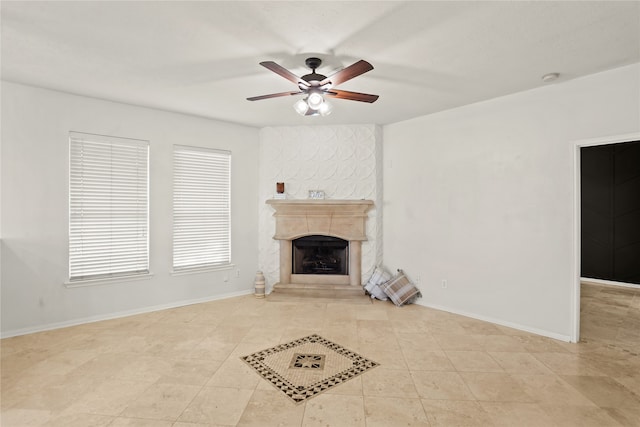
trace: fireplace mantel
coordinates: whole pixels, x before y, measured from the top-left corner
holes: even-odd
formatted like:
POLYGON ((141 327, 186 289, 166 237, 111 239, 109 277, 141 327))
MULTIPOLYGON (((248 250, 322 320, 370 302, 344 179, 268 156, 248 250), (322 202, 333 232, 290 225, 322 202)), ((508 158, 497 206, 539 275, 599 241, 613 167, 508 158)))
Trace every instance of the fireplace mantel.
POLYGON ((276 228, 274 239, 281 240, 291 240, 303 236, 316 234, 337 237, 350 241, 362 241, 367 240, 365 228, 365 223, 367 216, 367 211, 374 205, 372 200, 293 200, 271 199, 265 202, 275 208, 276 228))
POLYGON ((273 238, 280 241, 280 284, 287 284, 294 283, 303 280, 310 280, 326 282, 332 284, 342 284, 342 277, 346 280, 346 284, 357 286, 361 285, 361 242, 367 240, 366 227, 367 211, 373 207, 373 200, 296 200, 270 199, 265 202, 275 209, 274 217, 276 221, 275 234, 273 238), (336 277, 317 275, 291 275, 291 262, 292 240, 301 237, 309 235, 323 235, 336 237, 349 241, 350 254, 349 261, 349 276, 336 277))

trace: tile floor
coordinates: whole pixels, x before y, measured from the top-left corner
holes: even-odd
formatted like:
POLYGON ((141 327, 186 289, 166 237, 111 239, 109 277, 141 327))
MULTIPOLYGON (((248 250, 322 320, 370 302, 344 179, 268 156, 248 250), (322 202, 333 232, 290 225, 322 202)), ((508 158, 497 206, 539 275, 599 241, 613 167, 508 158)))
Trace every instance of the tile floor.
POLYGON ((359 305, 325 302, 271 302, 247 296, 1 340, 2 378, 1 426, 112 426, 194 427, 203 426, 469 426, 640 426, 640 290, 584 285, 582 301, 583 342, 570 344, 419 306, 396 307, 389 303, 359 305), (240 361, 240 356, 316 332, 383 365, 302 404, 294 404, 240 361))

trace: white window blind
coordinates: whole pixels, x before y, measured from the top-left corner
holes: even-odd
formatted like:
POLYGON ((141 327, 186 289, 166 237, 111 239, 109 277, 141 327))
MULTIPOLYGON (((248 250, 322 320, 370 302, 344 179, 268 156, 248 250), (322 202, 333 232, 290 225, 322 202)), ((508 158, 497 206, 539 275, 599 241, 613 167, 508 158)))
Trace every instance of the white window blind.
POLYGON ((173 269, 177 271, 198 268, 216 267, 231 264, 230 222, 230 178, 231 152, 176 145, 174 149, 173 208, 173 269))
POLYGON ((70 280, 82 280, 145 273, 149 273, 148 226, 148 141, 70 132, 70 180, 69 259, 70 280))

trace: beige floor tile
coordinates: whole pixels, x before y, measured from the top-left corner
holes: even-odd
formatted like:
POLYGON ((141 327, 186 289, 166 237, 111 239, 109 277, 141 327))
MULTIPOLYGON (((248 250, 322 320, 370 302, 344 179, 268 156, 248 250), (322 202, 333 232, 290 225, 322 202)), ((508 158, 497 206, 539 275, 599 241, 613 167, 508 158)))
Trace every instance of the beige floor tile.
POLYGON ((350 349, 355 350, 359 345, 357 332, 357 328, 348 328, 348 327, 344 329, 331 327, 326 329, 326 327, 316 333, 324 338, 339 344, 350 349))
POLYGON ((101 427, 112 426, 112 423, 116 417, 94 414, 73 413, 69 415, 60 415, 54 418, 50 421, 43 424, 47 427, 85 427, 89 426, 96 427, 101 427))
POLYGON ((457 400, 475 400, 475 398, 458 372, 416 371, 412 371, 411 376, 419 396, 424 399, 457 400))
POLYGON ((528 395, 520 385, 510 374, 502 373, 488 373, 462 372, 461 375, 467 385, 477 400, 483 401, 506 402, 527 402, 534 403, 535 401, 532 397, 528 395))
POLYGON ((237 357, 238 358, 233 357, 224 362, 206 384, 209 387, 223 387, 230 388, 253 389, 256 387, 261 378, 257 373, 237 357))
POLYGON ((454 316, 447 319, 446 317, 442 318, 435 318, 428 322, 428 326, 429 332, 435 335, 446 335, 450 334, 459 335, 468 335, 468 331, 460 325, 458 324, 457 320, 458 316, 454 316))
POLYGON ((418 396, 411 376, 408 371, 400 370, 386 369, 382 367, 377 367, 367 372, 362 375, 363 389, 363 394, 366 396, 405 397, 410 398, 417 398, 418 396))
POLYGON ((117 416, 133 401, 152 385, 151 383, 145 383, 116 379, 108 379, 93 390, 79 397, 66 411, 70 412, 87 413, 117 416))
POLYGON ((401 350, 395 334, 392 330, 381 330, 374 328, 359 327, 358 330, 358 341, 359 345, 365 345, 373 347, 377 346, 382 349, 397 350, 401 350))
POLYGON ((587 375, 591 376, 598 375, 604 375, 590 359, 584 355, 580 354, 566 353, 546 353, 540 352, 538 353, 533 353, 534 357, 544 364, 555 373, 559 375, 587 375))
POLYGON ((255 390, 244 411, 237 426, 248 427, 281 426, 300 426, 304 413, 305 405, 298 405, 291 401, 284 393, 274 390, 255 390))
POLYGON ((42 426, 52 419, 52 411, 44 410, 12 408, 4 411, 0 415, 0 425, 5 426, 42 426))
POLYGON ((389 320, 387 312, 384 307, 380 307, 376 305, 377 306, 369 307, 367 306, 359 307, 356 312, 356 320, 373 321, 371 320, 379 321, 383 321, 387 322, 389 320))
MULTIPOLYGON (((602 374, 607 376, 624 378, 629 377, 636 377, 640 378, 640 357, 633 356, 632 352, 627 349, 622 349, 617 346, 613 347, 607 346, 602 347, 583 354, 602 374)), ((640 338, 637 341, 640 346, 640 338)))
POLYGON ((523 352, 489 352, 492 358, 503 368, 505 372, 511 373, 528 374, 544 374, 548 375, 554 373, 549 368, 529 353, 523 352))
POLYGON ((623 385, 609 377, 589 376, 562 376, 561 378, 597 405, 601 407, 616 408, 622 408, 627 407, 634 408, 640 406, 640 396, 634 393, 623 385))
POLYGON ((636 407, 634 408, 603 408, 608 415, 619 423, 623 426, 632 427, 636 427, 640 425, 640 407, 636 407))
POLYGON ((488 322, 481 321, 473 319, 467 319, 463 318, 463 319, 458 320, 458 324, 463 327, 468 334, 477 335, 502 335, 503 333, 497 326, 488 322))
POLYGON ((175 421, 197 394, 201 390, 200 386, 166 383, 162 383, 153 385, 143 392, 140 396, 127 406, 120 415, 125 417, 138 418, 149 418, 159 420, 175 421))
POLYGON ((533 403, 505 402, 480 402, 482 408, 489 414, 494 425, 508 427, 516 426, 521 427, 542 427, 554 425, 552 420, 546 414, 540 405, 533 403))
POLYGON ((250 331, 251 327, 249 326, 223 325, 219 325, 209 334, 208 338, 214 341, 218 341, 232 343, 237 343, 241 342, 245 335, 250 331))
POLYGON ((549 375, 513 374, 511 376, 518 382, 523 390, 537 403, 555 405, 588 406, 595 406, 592 402, 561 378, 553 374, 549 375))
POLYGON ((407 370, 408 368, 403 353, 398 349, 386 349, 380 346, 360 345, 357 352, 362 356, 372 360, 380 364, 385 369, 407 370))
POLYGON ((198 423, 197 423, 176 422, 172 424, 172 427, 228 427, 228 426, 206 423, 208 424, 198 423))
MULTIPOLYGON (((234 349, 225 361, 226 363, 230 360, 240 360, 241 357, 257 352, 258 352, 274 346, 265 346, 264 344, 254 343, 239 343, 234 349)), ((277 343, 273 345, 278 345, 277 343)))
POLYGON ((503 372, 503 370, 497 362, 487 353, 483 351, 445 351, 445 353, 457 371, 462 372, 503 372))
POLYGON ((317 327, 313 328, 305 328, 296 326, 294 327, 289 327, 284 330, 280 339, 280 343, 286 343, 291 341, 309 336, 315 334, 320 334, 321 330, 321 326, 317 325, 317 327))
POLYGON ((427 351, 423 352, 412 350, 402 350, 409 370, 414 371, 455 371, 454 367, 447 356, 444 351, 427 351))
POLYGON ((636 375, 620 376, 614 376, 613 379, 619 383, 623 385, 640 397, 640 370, 639 368, 636 375))
POLYGON ((132 418, 124 417, 117 417, 108 427, 172 427, 174 422, 168 421, 164 421, 153 419, 132 418))
POLYGON ((430 426, 421 403, 419 399, 396 398, 382 397, 372 397, 366 396, 364 400, 365 418, 367 427, 411 426, 430 426))
POLYGON ((388 320, 368 319, 367 320, 361 319, 357 319, 356 324, 359 331, 365 329, 374 334, 377 332, 383 334, 392 333, 394 332, 388 320))
POLYGON ((209 360, 214 360, 222 362, 227 359, 230 354, 236 347, 238 343, 220 341, 209 338, 206 338, 193 348, 188 357, 193 358, 209 360))
POLYGON ((95 350, 69 350, 53 355, 31 366, 28 371, 30 375, 64 375, 69 373, 79 366, 96 357, 99 353, 95 350))
POLYGON ((481 343, 485 351, 500 352, 522 352, 526 351, 525 347, 522 342, 509 335, 503 334, 501 335, 485 335, 481 337, 481 343))
POLYGON ((363 396, 363 390, 362 375, 351 379, 344 383, 332 388, 328 389, 325 393, 329 394, 346 395, 363 396))
POLYGON ((389 322, 393 330, 396 334, 409 333, 415 333, 420 334, 430 332, 426 321, 417 320, 411 319, 413 320, 393 320, 389 322))
MULTIPOLYGON (((239 357, 270 347, 274 341, 286 342, 316 333, 383 365, 295 407, 308 413, 300 419, 283 416, 272 424, 294 420, 292 425, 365 424, 365 400, 369 424, 383 422, 383 415, 420 396, 430 425, 527 425, 527 419, 550 420, 551 425, 640 426, 640 291, 601 286, 582 287, 582 343, 568 343, 416 305, 398 308, 389 303, 368 300, 366 305, 327 301, 271 302, 256 299, 251 295, 0 340, 1 407, 0 423, 11 426, 111 425, 168 426, 172 421, 120 416, 127 407, 146 416, 164 416, 162 410, 175 414, 174 402, 155 410, 152 403, 154 390, 196 387, 200 391, 183 412, 190 417, 175 423, 173 427, 235 426, 246 407, 246 423, 252 422, 257 406, 245 406, 253 395, 277 402, 287 398, 243 363, 239 357), (467 372, 463 370, 493 370, 492 358, 506 373, 467 372), (409 375, 416 394, 405 388, 409 375), (397 403, 381 412, 387 401, 397 403), (459 373, 445 351, 455 360, 459 373), (354 414, 338 417, 344 411, 354 414)), ((399 420, 416 406, 410 403, 399 420)))
POLYGON ((207 383, 222 363, 218 361, 209 361, 189 359, 183 359, 181 360, 174 360, 171 369, 164 375, 158 379, 157 383, 170 383, 202 386, 207 383))
POLYGON ((513 338, 518 341, 524 346, 525 350, 531 353, 547 353, 551 352, 560 353, 564 353, 568 352, 559 341, 549 338, 540 336, 530 335, 514 335, 513 338))
POLYGON ((603 409, 595 407, 577 406, 557 406, 541 405, 542 409, 554 425, 562 427, 616 427, 621 425, 603 409))
POLYGON ((429 333, 396 333, 397 339, 401 349, 404 351, 410 351, 416 353, 430 351, 440 351, 441 347, 433 336, 429 333))
POLYGON ((152 383, 157 381, 169 371, 173 364, 172 360, 164 357, 140 355, 129 358, 129 363, 120 370, 114 377, 125 380, 133 380, 143 382, 148 382, 152 383))
POLYGON ((334 395, 325 393, 309 400, 306 404, 302 425, 304 427, 365 427, 365 418, 363 397, 357 396, 334 395))
POLYGON ((233 388, 211 387, 204 387, 184 411, 177 421, 207 424, 236 425, 240 419, 254 391, 252 390, 233 388))
POLYGON ((48 410, 54 412, 58 412, 63 410, 77 400, 78 396, 82 396, 91 390, 92 384, 84 380, 73 378, 66 376, 56 376, 59 380, 39 389, 34 389, 23 399, 15 403, 12 407, 25 409, 44 410, 48 410))
POLYGON ((132 359, 138 357, 138 354, 132 353, 102 353, 89 361, 79 366, 68 374, 71 376, 85 378, 107 379, 118 376, 119 372, 126 368, 132 359))
POLYGON ((448 427, 452 426, 469 427, 489 427, 494 425, 489 415, 478 402, 474 401, 444 400, 434 400, 422 399, 423 407, 430 425, 436 427, 448 427))
POLYGON ((442 350, 457 351, 484 351, 484 347, 482 344, 482 340, 478 337, 473 335, 459 334, 450 334, 434 333, 433 335, 442 350))
POLYGON ((61 375, 19 375, 13 376, 6 379, 2 380, 0 390, 0 403, 3 411, 8 409, 36 394, 41 393, 42 390, 58 384, 63 383, 70 377, 61 375))
POLYGON ((1 362, 2 372, 1 372, 3 380, 11 375, 19 375, 26 372, 32 367, 38 363, 43 361, 55 354, 54 350, 46 349, 34 349, 30 348, 18 350, 15 347, 19 341, 17 341, 12 343, 14 350, 10 355, 2 358, 1 362))
POLYGON ((253 327, 243 338, 241 342, 244 343, 256 343, 264 345, 266 347, 270 347, 278 344, 283 333, 282 329, 275 329, 264 327, 253 327))

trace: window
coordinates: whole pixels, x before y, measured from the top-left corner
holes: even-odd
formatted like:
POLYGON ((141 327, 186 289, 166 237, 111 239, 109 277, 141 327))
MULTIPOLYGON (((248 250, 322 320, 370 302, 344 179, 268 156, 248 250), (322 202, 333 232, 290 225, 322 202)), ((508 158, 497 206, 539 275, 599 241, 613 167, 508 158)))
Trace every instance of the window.
POLYGON ((231 152, 175 145, 174 150, 173 208, 173 271, 224 266, 231 263, 230 224, 230 178, 231 152))
POLYGON ((69 269, 70 280, 83 280, 149 273, 148 226, 148 141, 70 132, 69 269))

